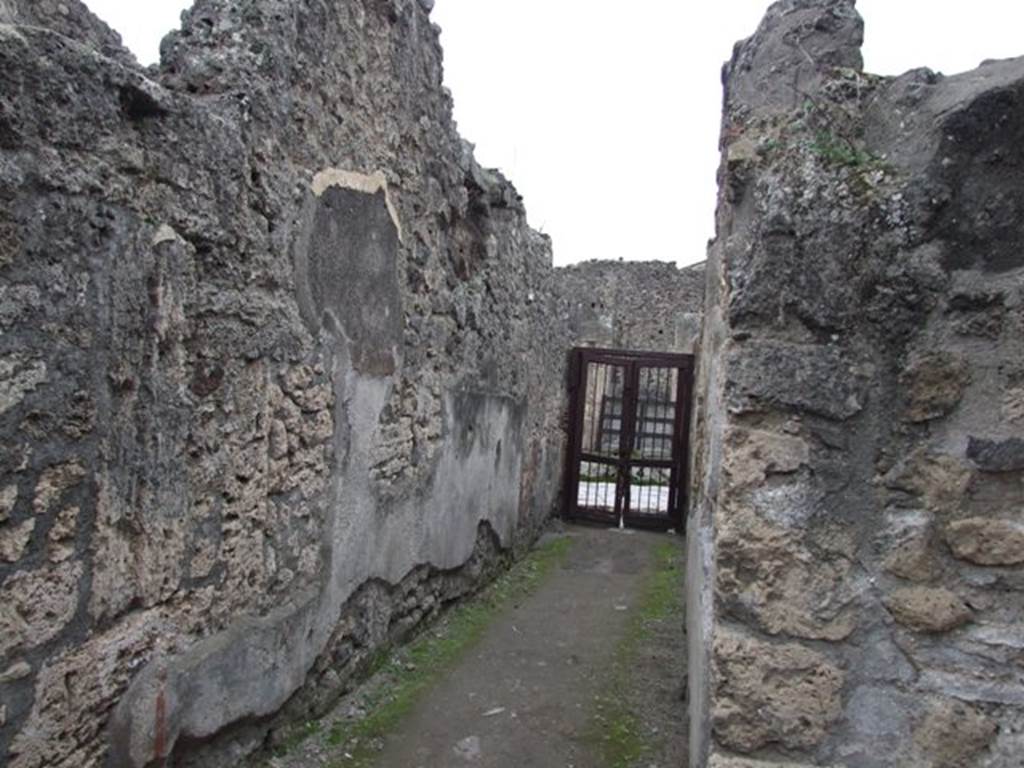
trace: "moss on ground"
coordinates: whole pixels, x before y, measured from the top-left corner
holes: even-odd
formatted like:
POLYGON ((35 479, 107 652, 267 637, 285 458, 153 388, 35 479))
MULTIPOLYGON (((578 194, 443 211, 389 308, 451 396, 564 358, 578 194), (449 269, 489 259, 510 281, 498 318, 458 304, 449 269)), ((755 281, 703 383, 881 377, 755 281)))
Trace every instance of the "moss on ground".
MULTIPOLYGON (((477 596, 448 610, 436 624, 406 646, 383 655, 360 703, 367 715, 359 718, 339 720, 329 725, 325 737, 336 756, 330 764, 334 768, 368 768, 373 765, 382 740, 411 710, 422 694, 448 672, 480 639, 491 622, 510 604, 534 592, 549 573, 564 560, 572 544, 571 537, 557 537, 536 548, 487 587, 477 596)), ((309 736, 320 733, 324 726, 316 722, 302 725, 286 738, 283 747, 292 750, 309 736)))
POLYGON ((586 739, 595 746, 606 768, 633 768, 659 750, 662 745, 654 742, 650 734, 644 733, 643 725, 636 712, 644 692, 633 690, 630 684, 631 669, 646 643, 651 641, 654 625, 666 622, 682 621, 681 585, 682 581, 682 552, 677 541, 668 540, 655 549, 655 566, 645 577, 639 593, 639 603, 615 651, 607 679, 595 701, 596 705, 586 739))

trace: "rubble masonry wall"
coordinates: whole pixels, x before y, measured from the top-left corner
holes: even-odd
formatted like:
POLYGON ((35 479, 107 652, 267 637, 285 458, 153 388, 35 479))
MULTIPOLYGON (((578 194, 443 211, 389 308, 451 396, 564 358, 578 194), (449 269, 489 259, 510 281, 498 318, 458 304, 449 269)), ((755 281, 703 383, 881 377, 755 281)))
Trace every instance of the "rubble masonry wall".
POLYGON ((994 766, 1015 765, 1024 749, 1024 387, 1024 59, 985 63, 975 71, 947 77, 922 69, 892 79, 868 75, 861 68, 862 23, 851 0, 784 0, 772 6, 755 35, 737 46, 727 67, 716 240, 710 251, 699 386, 706 396, 695 452, 696 501, 689 520, 689 585, 691 765, 994 766))

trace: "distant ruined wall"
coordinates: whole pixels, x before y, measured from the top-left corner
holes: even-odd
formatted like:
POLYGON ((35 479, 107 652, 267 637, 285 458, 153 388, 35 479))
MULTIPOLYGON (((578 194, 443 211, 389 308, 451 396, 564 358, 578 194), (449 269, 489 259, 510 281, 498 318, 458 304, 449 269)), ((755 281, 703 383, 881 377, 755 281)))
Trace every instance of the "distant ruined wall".
POLYGON ((0 0, 0 570, 0 762, 13 768, 174 765, 231 765, 288 719, 323 710, 375 651, 479 584, 510 554, 529 544, 554 508, 561 463, 566 322, 551 285, 550 242, 527 227, 521 201, 508 181, 479 167, 453 128, 450 97, 441 84, 441 53, 425 0, 197 0, 180 30, 163 41, 161 65, 143 71, 111 32, 76 0, 0 0))
POLYGON ((570 332, 574 345, 694 354, 700 333, 705 277, 703 264, 682 268, 668 262, 632 262, 592 260, 555 269, 556 286, 567 308, 570 332))
POLYGON ((1024 59, 985 63, 973 72, 946 78, 922 68, 892 79, 861 72, 862 24, 851 0, 785 0, 772 6, 755 36, 737 46, 727 70, 716 240, 708 256, 708 295, 699 378, 706 399, 695 452, 696 501, 689 520, 691 766, 746 767, 767 765, 906 766, 1015 766, 1024 752, 1024 181, 1024 59))

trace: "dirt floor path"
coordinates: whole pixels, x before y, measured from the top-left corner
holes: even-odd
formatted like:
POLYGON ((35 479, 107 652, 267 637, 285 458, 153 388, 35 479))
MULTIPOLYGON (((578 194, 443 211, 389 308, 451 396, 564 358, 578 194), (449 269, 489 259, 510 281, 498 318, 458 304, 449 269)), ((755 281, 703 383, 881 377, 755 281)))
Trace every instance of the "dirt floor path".
POLYGON ((351 737, 316 738, 293 756, 271 760, 271 766, 371 766, 386 768, 678 768, 685 765, 685 706, 682 699, 685 671, 682 600, 682 540, 672 535, 570 526, 559 538, 557 560, 526 593, 509 600, 488 620, 479 637, 391 723, 372 737, 372 746, 345 743, 351 737))

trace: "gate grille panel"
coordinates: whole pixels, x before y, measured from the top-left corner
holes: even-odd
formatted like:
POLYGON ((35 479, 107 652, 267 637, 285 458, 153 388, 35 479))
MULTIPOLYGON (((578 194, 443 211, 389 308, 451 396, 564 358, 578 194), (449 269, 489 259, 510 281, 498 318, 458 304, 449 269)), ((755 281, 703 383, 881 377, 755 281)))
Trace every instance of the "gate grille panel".
POLYGON ((566 516, 620 525, 666 528, 681 525, 685 494, 687 450, 686 439, 689 427, 693 356, 576 348, 572 354, 570 393, 570 462, 566 472, 566 516))

